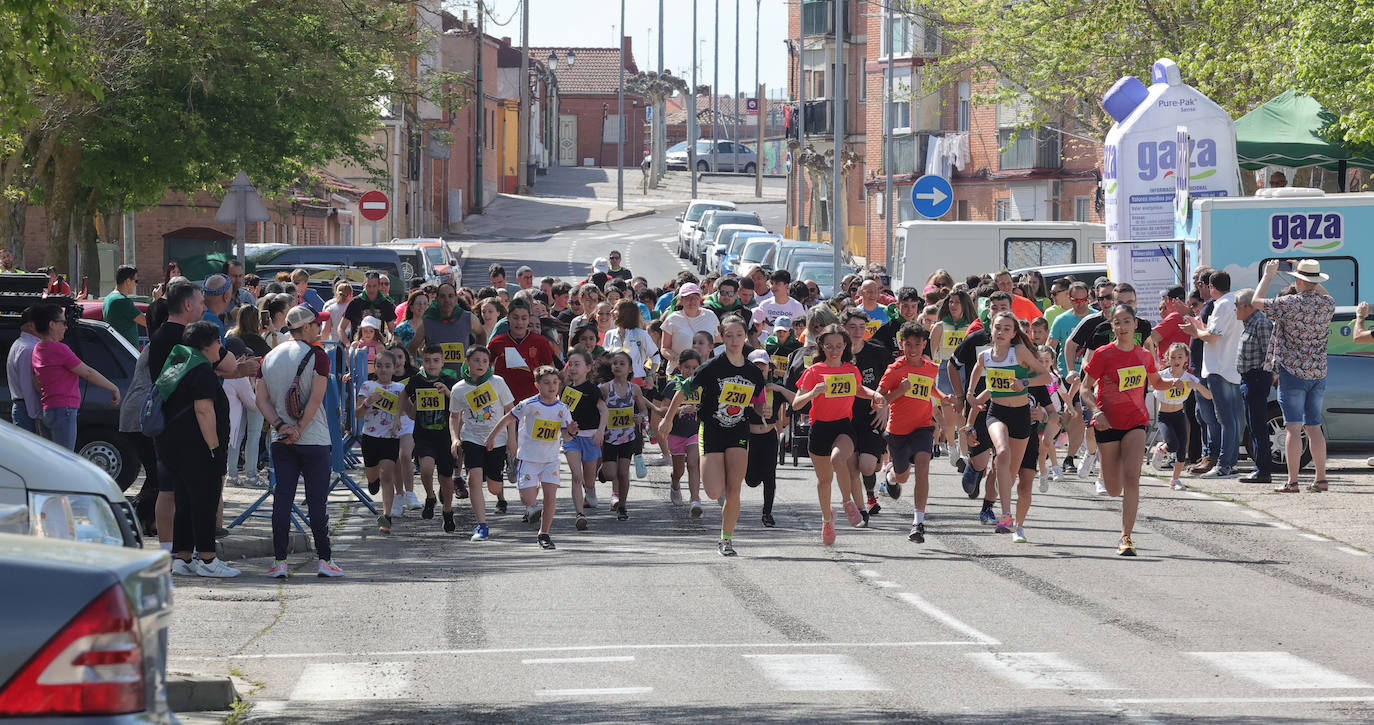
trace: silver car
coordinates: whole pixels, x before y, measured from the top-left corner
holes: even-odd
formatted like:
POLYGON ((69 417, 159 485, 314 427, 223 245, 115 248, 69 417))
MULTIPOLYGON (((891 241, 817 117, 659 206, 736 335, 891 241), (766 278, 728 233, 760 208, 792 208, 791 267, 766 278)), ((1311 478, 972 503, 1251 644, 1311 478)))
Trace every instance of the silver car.
MULTIPOLYGON (((696 156, 696 170, 700 172, 719 171, 742 172, 748 174, 754 173, 758 164, 758 156, 754 150, 743 144, 726 140, 717 140, 713 155, 711 140, 703 139, 697 141, 696 156)), ((666 155, 666 164, 668 168, 687 168, 689 163, 687 143, 684 141, 670 148, 666 155)))
POLYGON ((688 202, 687 209, 675 218, 678 223, 678 256, 685 259, 691 257, 691 245, 694 231, 705 213, 714 210, 733 210, 737 207, 733 202, 709 199, 693 199, 688 202))

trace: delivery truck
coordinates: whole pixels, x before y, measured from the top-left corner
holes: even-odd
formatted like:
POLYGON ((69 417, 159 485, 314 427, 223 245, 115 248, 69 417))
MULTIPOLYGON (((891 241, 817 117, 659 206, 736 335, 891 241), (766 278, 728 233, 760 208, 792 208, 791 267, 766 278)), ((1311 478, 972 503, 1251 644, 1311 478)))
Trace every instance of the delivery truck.
POLYGON ((905 286, 923 287, 928 276, 938 269, 945 269, 959 282, 967 275, 989 273, 1004 269, 1070 264, 1094 261, 1093 252, 1094 244, 1105 239, 1105 225, 1082 222, 975 222, 909 221, 903 223, 894 231, 892 276, 894 289, 905 286))

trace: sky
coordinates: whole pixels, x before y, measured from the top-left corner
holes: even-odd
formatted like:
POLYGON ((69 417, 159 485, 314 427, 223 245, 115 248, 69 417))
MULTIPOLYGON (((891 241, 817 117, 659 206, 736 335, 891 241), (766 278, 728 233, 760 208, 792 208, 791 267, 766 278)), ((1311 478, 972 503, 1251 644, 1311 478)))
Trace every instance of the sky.
MULTIPOLYGON (((621 0, 530 0, 530 46, 615 47, 621 0)), ((720 89, 728 94, 734 91, 736 0, 696 0, 699 44, 698 84, 712 83, 714 12, 718 3, 720 11, 720 89)), ((786 87, 787 59, 784 43, 787 25, 786 0, 759 0, 759 82, 766 84, 770 98, 786 87)), ((664 24, 668 29, 664 44, 664 67, 690 81, 693 0, 664 0, 664 24)), ((632 38, 632 51, 640 70, 657 70, 658 4, 655 0, 624 0, 627 35, 632 38)), ((740 89, 745 92, 754 87, 756 0, 738 0, 739 20, 740 89)), ((520 0, 486 0, 489 15, 485 32, 496 37, 509 36, 516 46, 520 41, 520 0)), ((474 17, 477 0, 446 0, 445 8, 459 17, 465 8, 474 17)))

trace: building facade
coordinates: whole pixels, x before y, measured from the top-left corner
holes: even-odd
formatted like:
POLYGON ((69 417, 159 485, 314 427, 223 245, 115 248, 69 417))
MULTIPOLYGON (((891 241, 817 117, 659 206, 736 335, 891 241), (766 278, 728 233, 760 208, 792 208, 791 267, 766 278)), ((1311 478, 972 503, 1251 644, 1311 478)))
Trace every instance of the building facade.
MULTIPOLYGON (((558 120, 554 135, 556 153, 550 153, 550 163, 562 166, 590 166, 613 167, 617 166, 619 117, 618 110, 618 91, 621 75, 621 50, 613 47, 531 47, 531 57, 540 61, 551 55, 560 59, 551 74, 556 78, 559 97, 558 120), (572 64, 565 61, 570 52, 574 57, 572 64)), ((648 112, 645 100, 626 92, 624 96, 624 138, 623 163, 627 166, 639 166, 647 151, 646 125, 648 112)), ((630 37, 624 37, 623 74, 626 81, 638 72, 630 37)))

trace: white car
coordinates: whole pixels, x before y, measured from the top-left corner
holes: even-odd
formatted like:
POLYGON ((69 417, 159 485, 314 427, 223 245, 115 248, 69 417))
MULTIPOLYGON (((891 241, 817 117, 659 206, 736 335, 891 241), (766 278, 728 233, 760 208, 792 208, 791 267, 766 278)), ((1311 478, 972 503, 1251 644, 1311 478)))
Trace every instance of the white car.
POLYGON ((727 224, 746 224, 762 226, 761 220, 756 212, 732 210, 709 210, 703 216, 694 231, 689 259, 700 268, 705 269, 705 263, 703 259, 710 251, 707 246, 714 235, 717 228, 727 224))
POLYGON ((770 231, 761 226, 752 224, 724 224, 717 228, 715 235, 708 245, 708 250, 703 259, 701 272, 706 273, 720 273, 722 262, 735 236, 742 232, 761 232, 766 233, 770 231))
POLYGON ((694 232, 702 216, 706 211, 719 209, 726 210, 733 210, 737 208, 733 202, 708 199, 691 199, 684 213, 677 216, 678 228, 678 256, 685 259, 689 257, 694 232))

